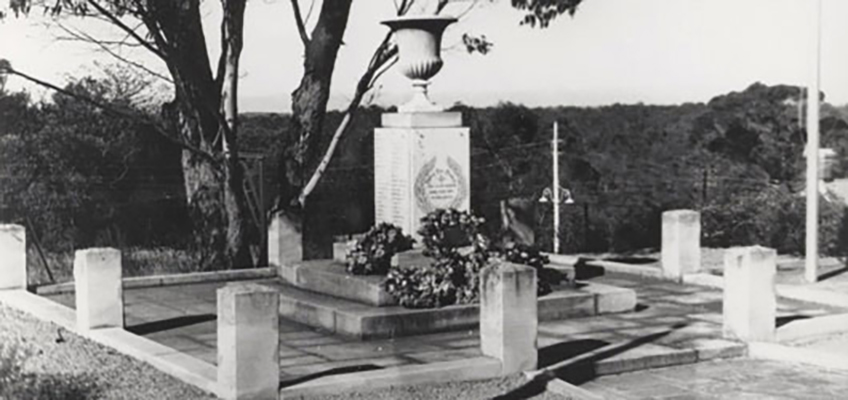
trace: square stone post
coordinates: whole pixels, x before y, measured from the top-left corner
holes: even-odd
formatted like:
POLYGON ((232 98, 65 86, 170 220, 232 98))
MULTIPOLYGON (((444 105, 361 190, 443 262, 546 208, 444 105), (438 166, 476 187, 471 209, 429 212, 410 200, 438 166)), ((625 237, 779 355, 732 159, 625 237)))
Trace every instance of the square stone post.
POLYGON ((537 369, 537 328, 538 324, 536 271, 531 267, 504 262, 483 269, 481 273, 480 290, 480 334, 482 354, 499 359, 502 364, 502 375, 537 369))
POLYGON ((773 249, 758 246, 728 249, 725 254, 724 265, 723 328, 724 336, 749 341, 772 341, 775 336, 776 299, 775 282, 777 252, 773 249))
POLYGON ((0 290, 9 289, 25 289, 27 285, 26 258, 26 235, 24 227, 18 225, 8 224, 0 225, 0 290))
POLYGON ((119 250, 111 248, 90 248, 92 249, 76 250, 75 255, 73 273, 74 277, 77 325, 77 329, 83 333, 93 329, 106 328, 124 327, 124 317, 121 254, 119 250))
POLYGON ((234 283, 217 290, 217 363, 219 395, 228 400, 253 400, 278 399, 279 395, 280 372, 279 355, 279 293, 271 288, 253 283, 234 283))
POLYGON ((281 213, 276 213, 272 217, 268 233, 268 262, 270 267, 276 268, 280 277, 285 280, 292 283, 296 282, 295 265, 300 263, 303 259, 302 238, 303 237, 300 223, 288 217, 281 213))
POLYGON ((661 262, 664 276, 681 281, 683 275, 699 272, 701 265, 701 259, 700 238, 701 234, 700 213, 692 210, 675 210, 663 212, 662 217, 662 225, 661 262))

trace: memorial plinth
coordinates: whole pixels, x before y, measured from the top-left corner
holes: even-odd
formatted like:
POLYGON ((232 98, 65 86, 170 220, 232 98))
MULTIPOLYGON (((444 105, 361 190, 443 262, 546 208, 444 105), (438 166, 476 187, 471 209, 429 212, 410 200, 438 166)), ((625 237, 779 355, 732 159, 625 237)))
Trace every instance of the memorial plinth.
POLYGON ((382 127, 375 129, 374 147, 375 155, 375 223, 388 222, 401 227, 405 233, 415 234, 418 230, 420 218, 438 208, 453 208, 467 211, 470 207, 470 142, 469 129, 462 126, 461 112, 419 112, 415 113, 387 113, 382 116, 382 127))

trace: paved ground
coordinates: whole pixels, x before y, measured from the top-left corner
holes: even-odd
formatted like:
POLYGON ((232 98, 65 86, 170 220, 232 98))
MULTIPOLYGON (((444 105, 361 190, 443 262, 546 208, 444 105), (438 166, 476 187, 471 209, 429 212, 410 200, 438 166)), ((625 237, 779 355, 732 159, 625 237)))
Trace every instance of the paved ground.
POLYGON ((821 369, 810 366, 751 359, 733 359, 642 371, 619 375, 603 376, 580 386, 611 400, 650 399, 802 399, 806 400, 829 399, 845 399, 848 392, 848 372, 840 372, 821 369))
MULTIPOLYGON (((848 259, 832 257, 820 258, 818 271, 819 281, 811 285, 806 282, 804 276, 804 265, 805 261, 802 256, 780 254, 777 258, 777 265, 778 273, 776 277, 776 283, 781 284, 805 286, 813 289, 838 292, 848 295, 848 259)), ((609 253, 599 254, 587 254, 582 256, 591 259, 606 260, 652 268, 660 270, 661 266, 659 252, 646 252, 628 256, 623 256, 609 253)), ((702 271, 721 276, 723 269, 725 249, 715 248, 702 248, 701 259, 701 265, 702 271)))
POLYGON ((814 337, 796 341, 789 344, 793 346, 820 351, 846 359, 848 359, 848 333, 842 333, 831 335, 814 337))
MULTIPOLYGON (((544 366, 554 364, 607 345, 645 339, 639 346, 610 356, 619 358, 637 355, 661 354, 691 346, 694 339, 721 337, 721 292, 701 287, 682 285, 669 282, 646 280, 624 275, 609 275, 592 279, 598 282, 637 289, 639 303, 638 312, 544 323, 539 328, 540 363, 544 366)), ((333 335, 287 320, 280 320, 282 380, 290 384, 327 374, 357 371, 397 365, 404 365, 453 360, 480 355, 478 333, 474 330, 395 339, 361 342, 333 335)), ((212 363, 216 363, 216 289, 224 283, 198 284, 125 290, 127 329, 163 344, 212 363)), ((778 324, 790 323, 795 319, 848 311, 782 299, 779 303, 778 324)), ((54 300, 73 307, 73 294, 49 296, 54 300)))

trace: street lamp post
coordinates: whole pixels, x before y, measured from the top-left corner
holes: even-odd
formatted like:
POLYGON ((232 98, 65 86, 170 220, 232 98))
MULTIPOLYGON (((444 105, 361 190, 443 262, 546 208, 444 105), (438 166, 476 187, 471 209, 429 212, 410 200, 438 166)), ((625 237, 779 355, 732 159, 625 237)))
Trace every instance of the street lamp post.
POLYGON ((560 204, 573 204, 574 201, 569 190, 561 187, 559 178, 558 123, 555 121, 553 125, 552 154, 552 183, 551 187, 545 188, 539 200, 542 203, 552 202, 553 206, 553 253, 558 254, 560 250, 560 241, 559 237, 560 223, 560 204))

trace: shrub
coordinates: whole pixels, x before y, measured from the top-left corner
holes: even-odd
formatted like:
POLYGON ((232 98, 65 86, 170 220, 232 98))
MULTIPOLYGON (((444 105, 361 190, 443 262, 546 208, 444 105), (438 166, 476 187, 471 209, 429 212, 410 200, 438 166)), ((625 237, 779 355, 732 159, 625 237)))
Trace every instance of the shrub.
MULTIPOLYGON (((806 203, 805 198, 782 188, 770 188, 752 196, 743 196, 736 201, 710 205, 702 210, 703 238, 704 245, 710 247, 723 247, 759 245, 775 248, 779 253, 794 254, 805 254, 805 223, 806 203)), ((846 227, 846 208, 842 201, 827 201, 820 198, 819 252, 824 255, 831 256, 845 255, 846 251, 844 238, 846 227)))
POLYGON ((379 274, 386 274, 389 270, 391 259, 396 253, 411 249, 414 241, 410 236, 404 235, 401 228, 387 223, 382 223, 370 229, 358 242, 353 249, 346 255, 347 267, 348 272, 356 275, 379 274))
POLYGON ((16 347, 0 344, 0 399, 74 400, 93 399, 100 397, 99 389, 92 379, 64 374, 56 375, 27 373, 22 369, 28 355, 16 347))

